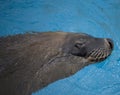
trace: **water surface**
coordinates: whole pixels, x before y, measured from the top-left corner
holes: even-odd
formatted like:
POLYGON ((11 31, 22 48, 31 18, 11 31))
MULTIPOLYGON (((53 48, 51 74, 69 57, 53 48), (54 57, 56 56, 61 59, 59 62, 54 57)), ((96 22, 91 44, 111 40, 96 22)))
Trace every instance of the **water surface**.
POLYGON ((0 36, 4 36, 11 35, 28 32, 31 31, 41 31, 39 32, 48 31, 55 31, 59 30, 73 32, 83 32, 98 37, 103 37, 112 38, 114 41, 115 47, 113 52, 111 56, 106 60, 97 64, 94 64, 86 67, 78 72, 74 75, 68 78, 60 80, 52 84, 45 88, 34 93, 32 94, 35 95, 120 95, 120 41, 120 0, 0 0, 0 36))

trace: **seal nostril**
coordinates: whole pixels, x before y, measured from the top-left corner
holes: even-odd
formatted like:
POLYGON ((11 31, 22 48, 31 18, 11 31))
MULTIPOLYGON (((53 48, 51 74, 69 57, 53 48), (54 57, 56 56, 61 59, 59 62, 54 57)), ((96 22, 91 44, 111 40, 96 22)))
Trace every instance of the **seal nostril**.
POLYGON ((107 39, 107 40, 109 44, 111 49, 113 49, 113 41, 111 39, 107 39))

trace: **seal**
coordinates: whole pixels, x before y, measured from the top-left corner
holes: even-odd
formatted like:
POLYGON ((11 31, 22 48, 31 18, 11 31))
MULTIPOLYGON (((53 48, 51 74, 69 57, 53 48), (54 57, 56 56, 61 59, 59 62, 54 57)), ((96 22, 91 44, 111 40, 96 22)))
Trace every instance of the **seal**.
POLYGON ((21 34, 5 37, 0 37, 0 95, 30 95, 34 92, 40 89, 57 80, 62 79, 71 75, 72 75, 81 69, 90 64, 106 59, 111 53, 113 49, 113 42, 111 39, 103 38, 96 38, 87 34, 81 33, 58 32, 46 32, 40 33, 35 32, 31 33, 21 34))

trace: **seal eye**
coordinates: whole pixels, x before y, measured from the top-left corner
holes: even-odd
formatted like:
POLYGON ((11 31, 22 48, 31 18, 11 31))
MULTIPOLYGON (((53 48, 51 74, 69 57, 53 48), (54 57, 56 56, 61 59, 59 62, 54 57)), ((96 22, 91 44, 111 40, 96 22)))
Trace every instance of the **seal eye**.
POLYGON ((83 44, 81 43, 77 43, 76 42, 75 47, 80 49, 81 48, 83 44))
POLYGON ((71 54, 76 56, 85 57, 87 53, 86 48, 85 48, 83 43, 76 43, 71 51, 71 54))

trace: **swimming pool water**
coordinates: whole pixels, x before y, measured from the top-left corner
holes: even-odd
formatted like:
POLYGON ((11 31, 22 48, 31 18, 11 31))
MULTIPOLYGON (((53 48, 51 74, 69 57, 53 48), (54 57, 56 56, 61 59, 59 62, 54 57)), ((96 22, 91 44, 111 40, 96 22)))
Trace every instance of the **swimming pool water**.
POLYGON ((120 30, 120 0, 0 0, 0 36, 15 35, 13 34, 23 33, 31 31, 38 31, 42 32, 47 31, 56 31, 60 30, 70 32, 82 32, 98 37, 103 37, 112 38, 114 42, 115 45, 114 50, 111 56, 104 61, 96 64, 90 65, 81 70, 74 75, 68 78, 63 79, 55 82, 51 84, 47 87, 32 94, 35 95, 120 95, 120 30))

